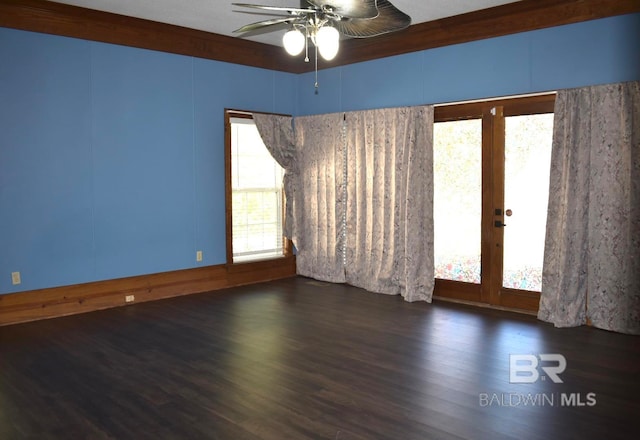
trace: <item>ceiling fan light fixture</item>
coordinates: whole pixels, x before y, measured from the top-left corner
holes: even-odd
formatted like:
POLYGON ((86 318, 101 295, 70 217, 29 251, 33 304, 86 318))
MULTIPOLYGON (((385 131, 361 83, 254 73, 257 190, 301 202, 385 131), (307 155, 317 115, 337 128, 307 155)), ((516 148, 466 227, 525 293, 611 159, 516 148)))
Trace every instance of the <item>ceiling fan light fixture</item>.
POLYGON ((410 26, 411 18, 392 5, 390 0, 330 0, 300 0, 300 7, 271 6, 240 3, 233 3, 231 5, 271 12, 253 12, 257 14, 275 15, 278 17, 242 26, 234 32, 249 34, 260 30, 264 31, 281 30, 283 25, 287 24, 292 28, 282 36, 283 45, 288 54, 295 57, 305 50, 304 62, 309 62, 309 51, 310 41, 315 47, 314 56, 316 80, 315 87, 318 92, 318 55, 326 61, 334 60, 339 50, 341 34, 349 37, 362 38, 373 37, 401 30, 410 26))
POLYGON ((293 56, 299 55, 304 48, 306 39, 305 35, 299 30, 294 28, 285 33, 283 37, 283 45, 287 53, 293 56))
POLYGON ((316 38, 316 44, 321 55, 325 60, 330 61, 334 59, 338 52, 339 48, 339 42, 340 38, 338 30, 331 26, 323 26, 317 31, 316 38))

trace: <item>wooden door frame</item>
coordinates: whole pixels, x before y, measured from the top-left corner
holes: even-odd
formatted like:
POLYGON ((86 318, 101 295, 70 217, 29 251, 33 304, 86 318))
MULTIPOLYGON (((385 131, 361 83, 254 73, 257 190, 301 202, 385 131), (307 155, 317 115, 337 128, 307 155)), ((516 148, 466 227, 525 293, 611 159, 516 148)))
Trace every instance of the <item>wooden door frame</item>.
POLYGON ((482 284, 482 301, 492 305, 500 305, 500 291, 498 287, 501 283, 503 265, 502 252, 504 241, 503 227, 496 227, 496 223, 504 224, 504 174, 505 170, 504 161, 504 139, 505 129, 504 106, 497 105, 488 109, 483 113, 483 197, 482 260, 484 264, 482 268, 482 274, 484 278, 482 284))
POLYGON ((477 284, 450 280, 436 279, 434 296, 517 310, 537 312, 540 297, 539 293, 502 287, 502 273, 503 269, 502 252, 504 241, 504 231, 502 227, 496 227, 494 222, 504 223, 504 180, 505 118, 510 116, 554 113, 555 92, 542 95, 513 98, 505 98, 476 102, 437 106, 434 111, 434 123, 461 120, 480 119, 482 123, 482 216, 481 243, 481 284, 477 284))

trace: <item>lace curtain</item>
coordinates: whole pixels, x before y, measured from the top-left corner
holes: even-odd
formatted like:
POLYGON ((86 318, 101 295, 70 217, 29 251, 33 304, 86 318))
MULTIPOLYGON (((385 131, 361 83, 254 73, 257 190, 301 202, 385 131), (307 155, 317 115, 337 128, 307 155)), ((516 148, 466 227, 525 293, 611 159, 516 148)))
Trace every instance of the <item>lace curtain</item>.
POLYGON ((433 107, 411 107, 353 112, 346 114, 347 198, 346 280, 350 284, 375 292, 401 295, 408 301, 425 300, 431 302, 434 284, 433 238, 433 107))
POLYGON ((583 325, 589 320, 595 327, 631 334, 640 334, 640 82, 633 82, 559 91, 556 100, 549 202, 541 299, 538 317, 559 327, 583 325))
POLYGON ((433 264, 433 156, 432 147, 433 107, 413 107, 301 117, 294 119, 298 155, 299 197, 297 201, 298 253, 297 263, 299 274, 326 281, 345 282, 377 293, 400 294, 408 301, 431 300, 434 285, 433 264))
POLYGON ((343 248, 344 238, 342 227, 345 213, 344 208, 344 193, 343 152, 344 146, 342 113, 300 117, 295 118, 295 135, 297 148, 299 197, 297 199, 297 257, 296 261, 298 274, 325 281, 336 282, 346 282, 343 267, 343 248))
POLYGON ((257 129, 267 149, 278 163, 285 171, 283 179, 283 184, 285 196, 285 210, 284 237, 291 239, 295 244, 296 238, 295 229, 295 203, 297 191, 297 157, 292 126, 292 117, 279 115, 255 113, 252 115, 257 129))

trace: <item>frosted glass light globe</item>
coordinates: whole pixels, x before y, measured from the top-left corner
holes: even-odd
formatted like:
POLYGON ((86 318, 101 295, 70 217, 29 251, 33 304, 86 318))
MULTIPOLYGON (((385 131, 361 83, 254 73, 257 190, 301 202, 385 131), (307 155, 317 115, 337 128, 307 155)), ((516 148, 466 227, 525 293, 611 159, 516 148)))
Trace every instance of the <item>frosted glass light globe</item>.
POLYGON ((318 31, 316 37, 316 43, 321 56, 328 61, 334 59, 338 52, 339 48, 339 32, 334 27, 328 26, 323 26, 318 31))
POLYGON ((290 55, 295 56, 301 53, 304 48, 305 42, 305 36, 297 29, 292 29, 284 34, 283 39, 283 45, 285 49, 290 55))

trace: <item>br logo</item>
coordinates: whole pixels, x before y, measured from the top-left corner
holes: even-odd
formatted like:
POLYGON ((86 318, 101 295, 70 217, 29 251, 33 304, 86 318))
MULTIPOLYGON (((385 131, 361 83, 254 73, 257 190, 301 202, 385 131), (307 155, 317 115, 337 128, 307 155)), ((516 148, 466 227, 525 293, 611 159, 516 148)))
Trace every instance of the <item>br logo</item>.
POLYGON ((548 377, 555 383, 563 383, 559 375, 566 370, 567 363, 565 357, 560 354, 541 354, 537 355, 529 354, 515 354, 509 356, 510 362, 510 366, 509 370, 510 376, 509 383, 536 383, 539 379, 544 380, 548 377), (539 373, 541 369, 544 374, 539 373))

